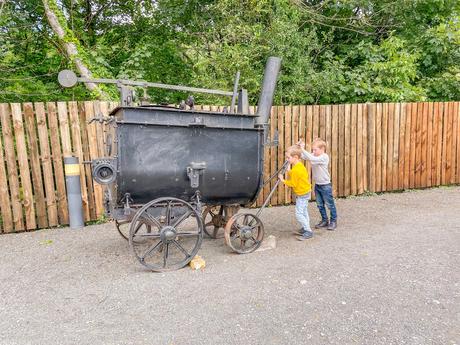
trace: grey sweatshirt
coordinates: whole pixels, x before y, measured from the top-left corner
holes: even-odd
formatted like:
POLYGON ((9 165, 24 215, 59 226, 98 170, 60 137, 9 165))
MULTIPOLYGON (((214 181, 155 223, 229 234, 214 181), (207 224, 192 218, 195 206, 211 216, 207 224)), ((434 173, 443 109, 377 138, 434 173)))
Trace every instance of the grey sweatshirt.
POLYGON ((312 168, 312 178, 316 184, 321 185, 329 184, 331 182, 330 175, 328 170, 329 160, 329 156, 325 153, 318 156, 315 156, 306 150, 302 150, 302 157, 300 158, 310 161, 312 168))

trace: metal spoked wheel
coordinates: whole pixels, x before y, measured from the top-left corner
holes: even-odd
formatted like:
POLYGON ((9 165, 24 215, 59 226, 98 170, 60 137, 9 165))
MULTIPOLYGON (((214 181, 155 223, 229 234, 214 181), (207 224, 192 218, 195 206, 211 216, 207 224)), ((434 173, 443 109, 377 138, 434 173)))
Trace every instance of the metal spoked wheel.
POLYGON ((207 206, 204 211, 203 214, 204 232, 210 237, 215 239, 224 237, 224 228, 226 224, 227 220, 224 212, 226 207, 222 206, 207 206))
POLYGON ((141 264, 153 271, 160 272, 174 270, 181 268, 188 264, 198 251, 201 245, 203 236, 203 225, 201 216, 195 208, 190 204, 182 200, 175 198, 169 198, 165 197, 154 200, 144 205, 136 214, 131 222, 129 238, 129 244, 132 251, 141 264))
POLYGON ((115 225, 119 233, 124 239, 129 240, 129 235, 130 223, 131 222, 126 220, 122 221, 115 220, 115 225))
MULTIPOLYGON (((127 220, 123 220, 121 221, 115 220, 115 224, 118 231, 121 236, 128 241, 129 241, 130 226, 131 222, 132 221, 127 220)), ((147 225, 147 231, 149 234, 152 230, 150 225, 147 225)))
POLYGON ((237 213, 240 207, 239 205, 220 205, 216 206, 207 206, 204 211, 203 214, 204 232, 210 237, 216 239, 224 237, 224 228, 228 221, 233 215, 237 213))
POLYGON ((233 216, 228 222, 225 228, 225 238, 226 244, 232 248, 232 250, 240 254, 250 253, 256 250, 262 243, 264 236, 264 229, 263 224, 259 218, 252 214, 248 213, 241 213, 233 216))

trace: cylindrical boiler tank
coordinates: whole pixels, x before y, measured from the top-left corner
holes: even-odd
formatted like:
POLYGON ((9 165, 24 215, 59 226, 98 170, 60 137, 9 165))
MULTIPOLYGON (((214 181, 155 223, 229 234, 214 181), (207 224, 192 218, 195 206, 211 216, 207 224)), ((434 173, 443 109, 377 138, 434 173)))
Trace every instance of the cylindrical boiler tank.
POLYGON ((199 190, 203 202, 207 204, 247 204, 254 200, 261 184, 263 164, 263 129, 254 126, 256 115, 235 115, 222 113, 201 111, 183 111, 172 108, 152 107, 118 107, 110 114, 114 116, 116 155, 114 160, 117 166, 116 187, 117 203, 121 204, 127 193, 134 204, 144 204, 156 198, 167 196, 188 200, 199 190))

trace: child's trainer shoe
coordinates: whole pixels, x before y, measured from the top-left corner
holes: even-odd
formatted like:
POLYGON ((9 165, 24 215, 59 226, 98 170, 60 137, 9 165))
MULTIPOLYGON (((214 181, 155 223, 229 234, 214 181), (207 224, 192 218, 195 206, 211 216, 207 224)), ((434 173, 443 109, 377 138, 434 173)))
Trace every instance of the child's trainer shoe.
POLYGON ((297 240, 302 241, 312 238, 313 234, 313 232, 311 231, 306 231, 301 235, 303 236, 297 236, 297 240))
POLYGON ((317 229, 326 228, 329 226, 329 221, 327 220, 322 220, 321 222, 315 225, 316 230, 317 229))
POLYGON ((336 230, 337 225, 336 221, 331 221, 328 227, 327 226, 327 230, 332 231, 336 230))
POLYGON ((294 232, 295 235, 300 235, 300 236, 304 235, 305 231, 303 228, 301 228, 295 231, 294 232))

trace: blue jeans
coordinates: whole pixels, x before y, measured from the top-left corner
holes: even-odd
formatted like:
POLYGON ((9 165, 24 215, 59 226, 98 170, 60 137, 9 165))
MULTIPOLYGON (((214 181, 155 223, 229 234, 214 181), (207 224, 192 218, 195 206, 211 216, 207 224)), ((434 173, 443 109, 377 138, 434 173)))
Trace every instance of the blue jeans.
POLYGON ((326 213, 325 203, 328 208, 330 212, 330 222, 336 222, 337 218, 337 213, 335 203, 333 197, 331 183, 323 185, 315 185, 316 202, 323 221, 328 221, 327 211, 326 213))
POLYGON ((309 193, 304 195, 296 197, 295 213, 297 221, 300 223, 304 231, 310 231, 311 233, 310 222, 308 212, 308 201, 309 201, 311 197, 311 193, 309 193))

